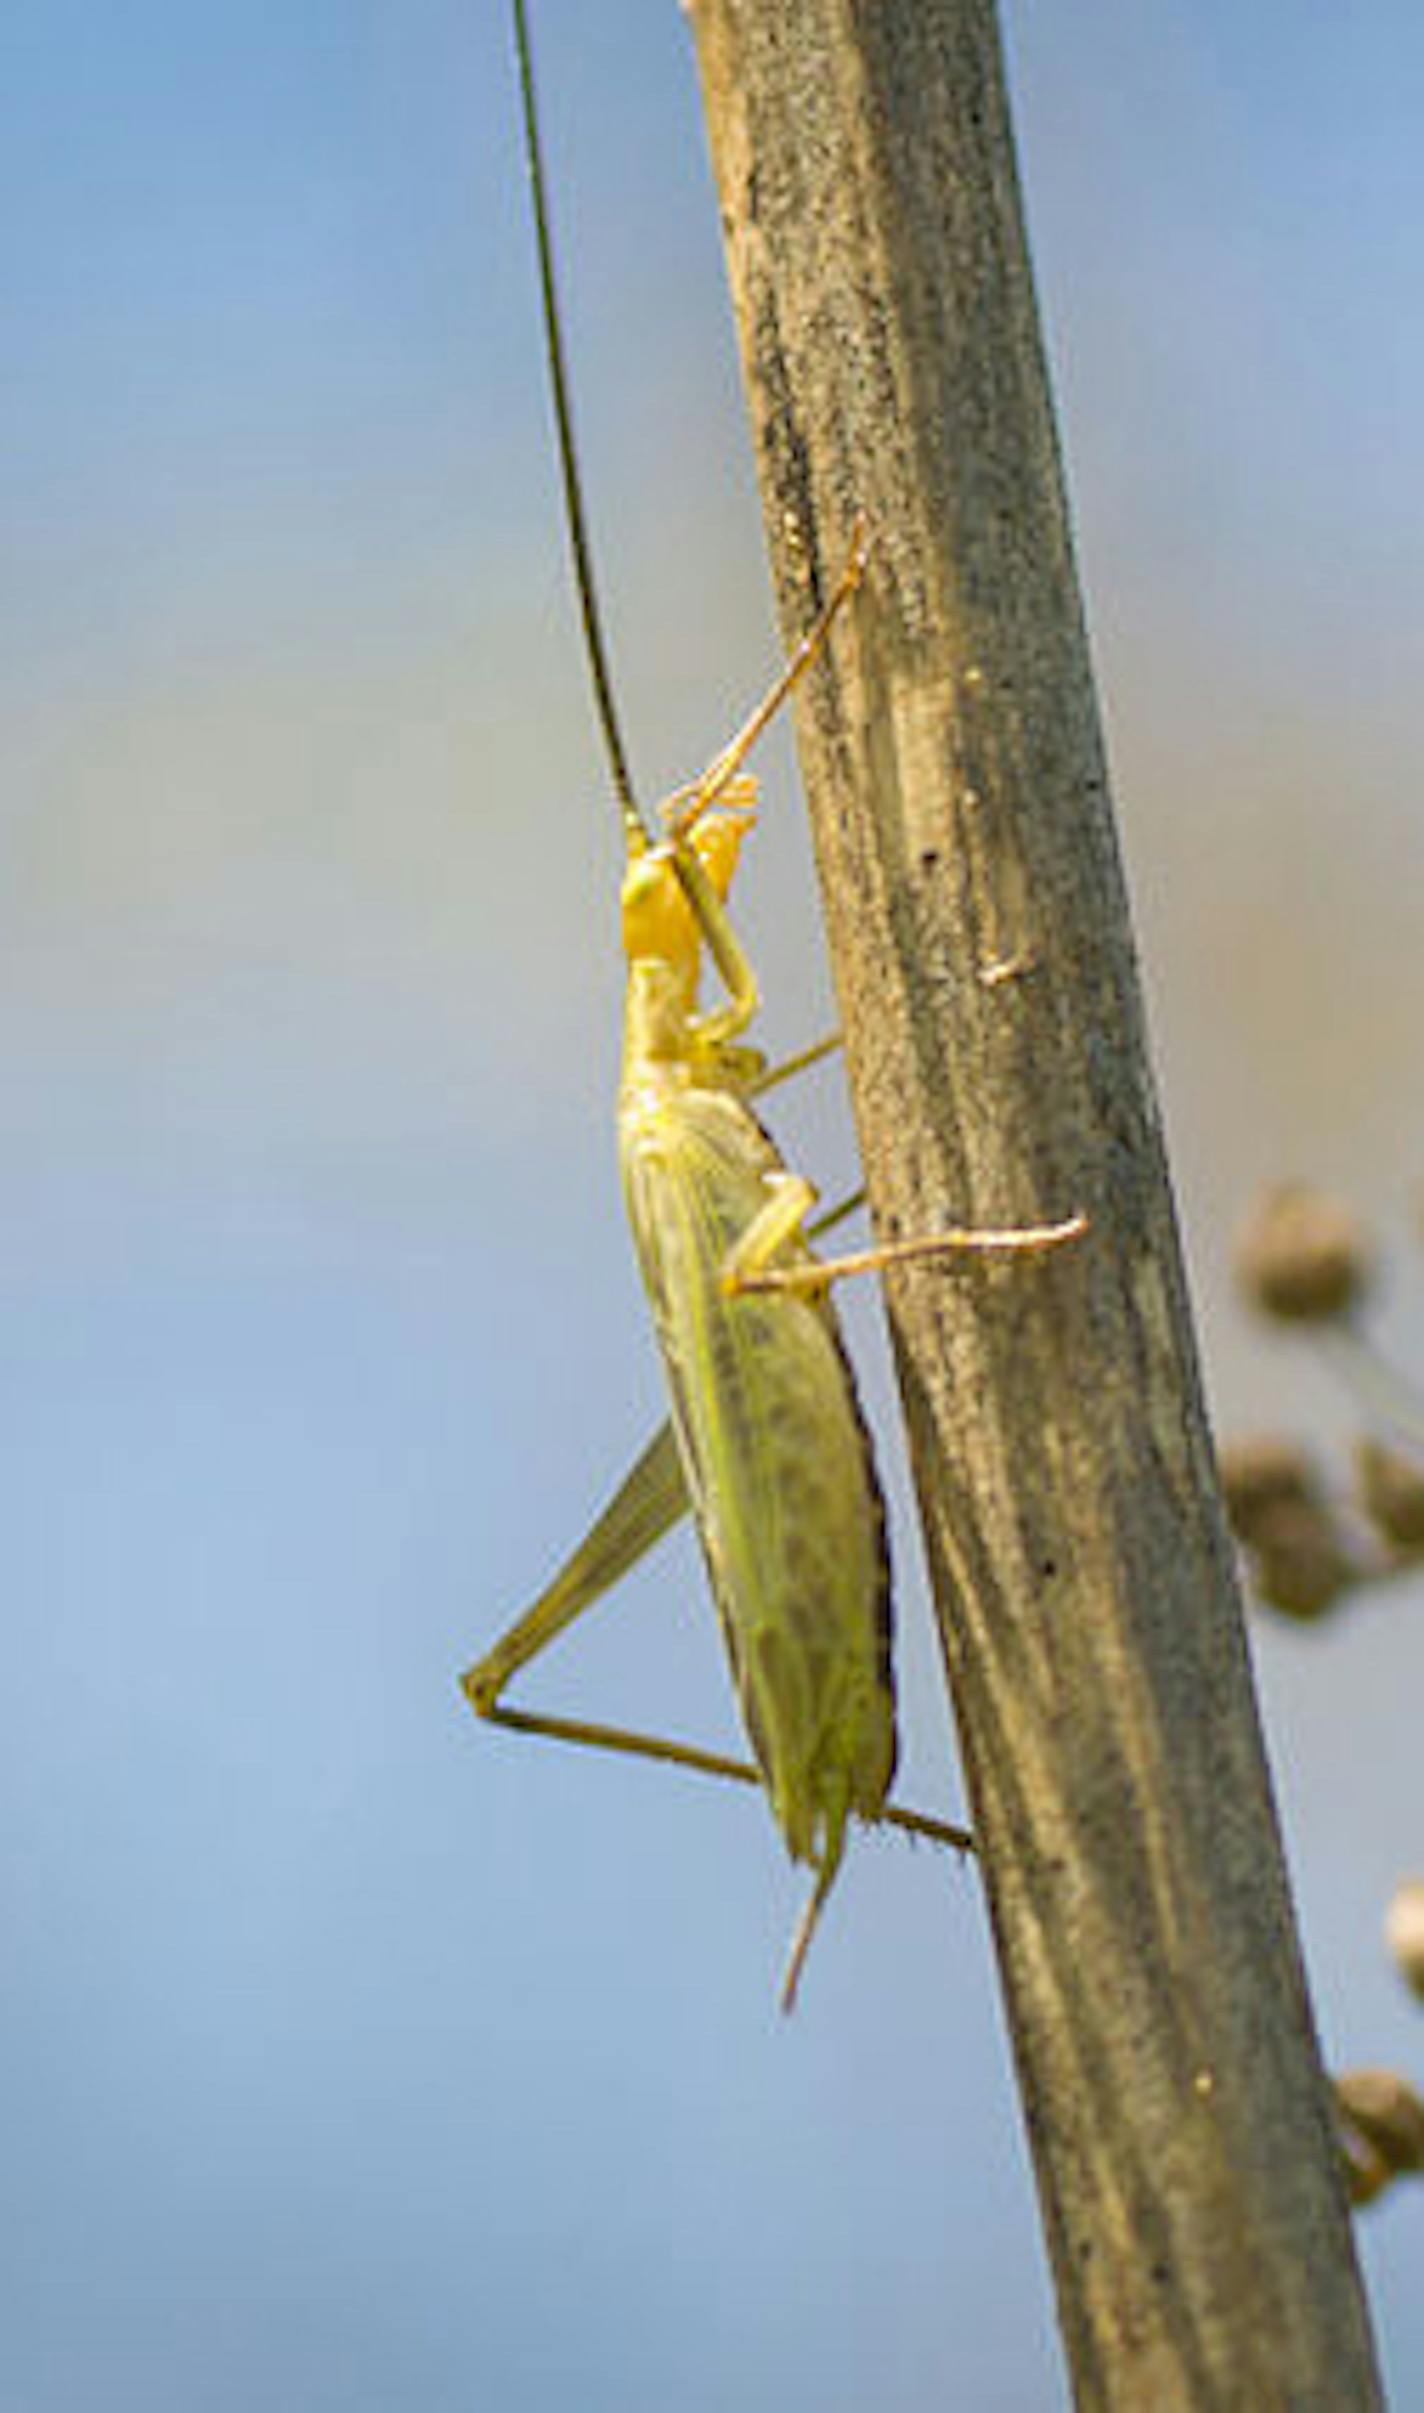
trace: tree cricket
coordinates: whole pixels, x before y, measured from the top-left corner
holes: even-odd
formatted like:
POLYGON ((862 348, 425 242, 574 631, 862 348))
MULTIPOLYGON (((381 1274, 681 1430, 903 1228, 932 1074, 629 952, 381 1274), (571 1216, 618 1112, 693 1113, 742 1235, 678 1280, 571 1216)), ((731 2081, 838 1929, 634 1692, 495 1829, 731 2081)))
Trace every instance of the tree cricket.
POLYGON ((756 819, 757 785, 744 766, 756 741, 816 660, 865 584, 871 533, 858 522, 843 567, 818 616, 765 698, 699 777, 667 799, 654 826, 636 803, 617 717, 595 592, 575 448, 524 0, 512 5, 549 371, 568 529, 588 659, 623 833, 622 932, 628 978, 618 1132, 624 1198, 670 1391, 671 1415, 592 1529, 537 1601, 461 1679, 476 1712, 511 1729, 637 1755, 762 1786, 790 1856, 815 1874, 792 1944, 780 2000, 792 2007, 808 1946, 842 1860, 850 1819, 889 1824, 965 1851, 973 1841, 965 1829, 888 1803, 896 1755, 889 1565, 882 1494, 829 1290, 842 1275, 967 1254, 1036 1256, 1076 1237, 1084 1218, 1009 1230, 952 1230, 821 1261, 810 1244, 857 1201, 811 1225, 815 1189, 787 1169, 752 1108, 759 1093, 836 1044, 833 1039, 774 1071, 744 1037, 760 1003, 756 980, 726 907, 740 849, 756 819), (508 1681, 612 1586, 689 1508, 693 1514, 752 1752, 745 1762, 667 1739, 506 1706, 508 1681), (704 951, 722 988, 720 1004, 698 1004, 704 951))

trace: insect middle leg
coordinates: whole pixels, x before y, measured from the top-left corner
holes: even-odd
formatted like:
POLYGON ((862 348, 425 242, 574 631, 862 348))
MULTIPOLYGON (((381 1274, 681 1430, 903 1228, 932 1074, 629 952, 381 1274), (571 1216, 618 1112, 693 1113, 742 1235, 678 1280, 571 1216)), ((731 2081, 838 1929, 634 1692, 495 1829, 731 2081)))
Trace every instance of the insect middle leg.
MULTIPOLYGON (((776 1262, 790 1240, 807 1237, 807 1218, 818 1197, 813 1185, 800 1176, 785 1172, 773 1176, 766 1202, 729 1253, 723 1267, 723 1284, 728 1295, 780 1292, 813 1296, 836 1280, 901 1264, 962 1255, 1007 1256, 1041 1254, 1079 1236, 1089 1228, 1082 1212, 1054 1223, 1004 1228, 951 1227, 939 1233, 880 1244, 830 1260, 800 1259, 788 1264, 776 1262)), ((847 1205, 819 1223, 821 1231, 850 1209, 847 1205)))
POLYGON ((844 1044, 841 1033, 835 1030, 821 1039, 772 1065, 765 1065, 747 1085, 745 1093, 748 1097, 758 1098, 827 1058, 844 1044))

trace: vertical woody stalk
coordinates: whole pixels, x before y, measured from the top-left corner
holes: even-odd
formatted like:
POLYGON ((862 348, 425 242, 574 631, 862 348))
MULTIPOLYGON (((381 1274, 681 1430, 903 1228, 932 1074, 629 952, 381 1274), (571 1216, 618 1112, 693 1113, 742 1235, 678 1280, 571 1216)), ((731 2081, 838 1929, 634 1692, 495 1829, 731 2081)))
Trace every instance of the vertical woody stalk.
POLYGON ((881 1238, 1088 1211, 1089 1238, 1028 1265, 904 1268, 886 1281, 922 1516, 1077 2402, 1125 2408, 1370 2407, 1379 2397, 1220 1516, 1151 1078, 1021 215, 992 0, 691 0, 772 560, 788 642, 804 629, 862 509, 877 540, 866 589, 801 708, 799 730, 872 1212, 881 1238))

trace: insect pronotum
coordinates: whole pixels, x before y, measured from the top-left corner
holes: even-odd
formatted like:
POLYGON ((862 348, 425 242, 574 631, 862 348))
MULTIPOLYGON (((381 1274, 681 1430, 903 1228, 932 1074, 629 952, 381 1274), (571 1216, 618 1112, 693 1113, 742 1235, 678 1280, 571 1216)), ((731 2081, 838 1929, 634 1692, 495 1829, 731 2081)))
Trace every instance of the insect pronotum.
POLYGON ((852 1816, 969 1848, 966 1829, 888 1803, 896 1753, 889 1568, 882 1496, 828 1288, 837 1276, 934 1256, 1038 1254, 1078 1235, 1083 1218, 1012 1230, 952 1230, 823 1262, 814 1255, 810 1225, 816 1191, 786 1167, 751 1108, 757 1093, 835 1044, 832 1039, 772 1073, 743 1036, 758 1007, 758 986, 725 904, 741 846, 756 818, 756 784, 743 767, 753 745, 824 647, 864 583, 871 538, 859 521, 829 599, 767 695, 700 776, 665 801, 654 826, 636 803, 612 692, 591 567, 566 377, 524 0, 512 4, 548 359, 569 535, 591 676, 623 830, 622 932, 628 980, 618 1134, 625 1202, 667 1378, 672 1414, 552 1584, 461 1680, 476 1712, 511 1729, 652 1758, 763 1786, 791 1857, 813 1868, 814 1886, 792 1943, 781 1999, 790 2009, 812 1933, 840 1865, 852 1816), (615 1582, 689 1507, 694 1516, 753 1757, 748 1763, 665 1738, 508 1707, 502 1696, 509 1680, 615 1582), (697 998, 704 950, 722 984, 723 1002, 703 1011, 697 998))

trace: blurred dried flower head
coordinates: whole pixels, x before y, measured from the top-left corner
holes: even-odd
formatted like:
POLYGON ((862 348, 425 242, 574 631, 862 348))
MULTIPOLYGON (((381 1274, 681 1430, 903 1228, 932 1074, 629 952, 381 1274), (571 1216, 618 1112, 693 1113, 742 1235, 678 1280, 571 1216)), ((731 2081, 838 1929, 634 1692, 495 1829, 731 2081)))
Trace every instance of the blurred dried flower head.
POLYGON ((1424 1878, 1412 1878, 1402 1882, 1393 1895, 1386 1914, 1385 1931, 1389 1949, 1405 1981, 1416 1995, 1424 1999, 1424 1878))
POLYGON ((1322 1496, 1319 1472, 1305 1447, 1287 1435, 1258 1435, 1224 1445, 1218 1455, 1218 1469, 1229 1520, 1239 1540, 1250 1545, 1270 1529, 1272 1518, 1284 1507, 1318 1506, 1322 1496))
POLYGON ((1343 2074, 1333 2083, 1350 2199, 1357 2207, 1373 2200, 1398 2177, 1424 2172, 1424 2100, 1396 2073, 1380 2069, 1363 2069, 1343 2074))
POLYGON ((1348 1314, 1368 1288, 1372 1273, 1371 1254, 1361 1224, 1348 1206, 1302 1184, 1279 1185, 1266 1192, 1249 1216, 1237 1246, 1237 1276, 1247 1300, 1263 1314, 1291 1322, 1325 1322, 1348 1314))
POLYGON ((1379 1536, 1397 1553, 1408 1557, 1424 1551, 1424 1466, 1416 1456, 1366 1436, 1355 1444, 1354 1459, 1358 1498, 1361 1509, 1379 1536))
POLYGON ((1356 1567, 1329 1514, 1306 1507, 1283 1509, 1275 1519, 1269 1537, 1256 1543, 1253 1560, 1254 1583, 1260 1598, 1285 1615, 1306 1623, 1321 1617, 1354 1580, 1356 1567))
POLYGON ((1360 1572, 1348 1536, 1342 1532, 1313 1461, 1301 1445, 1284 1436, 1261 1436, 1229 1445, 1219 1454, 1219 1469, 1228 1517, 1235 1535, 1249 1554, 1252 1580, 1258 1596, 1284 1614, 1306 1623, 1322 1616, 1360 1572))

